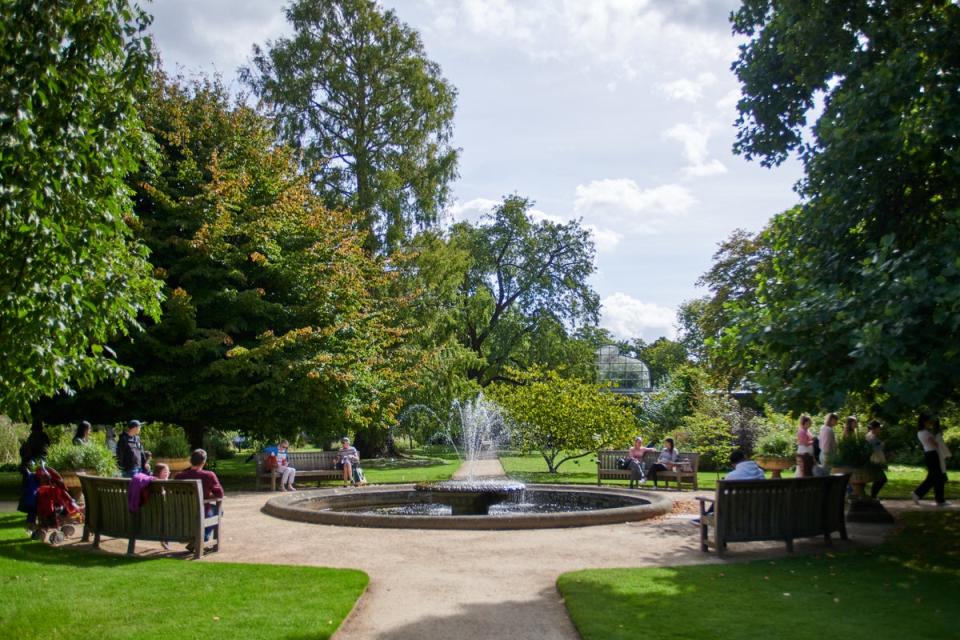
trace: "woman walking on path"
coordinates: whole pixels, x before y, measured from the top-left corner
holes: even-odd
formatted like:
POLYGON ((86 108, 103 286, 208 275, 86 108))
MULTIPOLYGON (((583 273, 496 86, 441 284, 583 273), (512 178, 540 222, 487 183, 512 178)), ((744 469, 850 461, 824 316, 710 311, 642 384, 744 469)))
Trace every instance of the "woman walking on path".
POLYGON ((945 465, 944 455, 945 445, 941 450, 942 435, 938 442, 937 421, 933 416, 927 413, 923 413, 919 415, 917 436, 924 451, 924 462, 927 470, 927 474, 924 480, 914 491, 911 496, 915 504, 920 504, 920 500, 924 497, 932 486, 937 506, 947 506, 944 493, 946 479, 946 475, 943 469, 945 465))
POLYGON ((809 415, 802 415, 799 422, 799 428, 797 432, 797 477, 808 477, 812 476, 814 463, 814 458, 813 437, 809 432, 812 421, 809 415))

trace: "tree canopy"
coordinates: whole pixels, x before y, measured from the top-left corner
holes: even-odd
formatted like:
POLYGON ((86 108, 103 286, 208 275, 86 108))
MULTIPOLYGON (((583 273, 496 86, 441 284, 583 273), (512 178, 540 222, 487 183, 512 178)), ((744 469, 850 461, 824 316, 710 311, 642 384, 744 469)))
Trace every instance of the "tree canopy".
POLYGON ((155 169, 145 167, 132 177, 140 220, 136 232, 152 250, 152 261, 167 293, 163 319, 115 346, 119 361, 135 370, 126 388, 101 387, 76 399, 92 419, 131 417, 177 423, 187 429, 196 447, 205 428, 238 429, 264 438, 305 432, 321 438, 372 425, 383 426, 395 412, 398 380, 385 356, 404 333, 392 324, 392 315, 401 305, 388 294, 390 277, 380 262, 362 250, 362 234, 354 231, 351 213, 326 210, 313 194, 290 149, 275 145, 270 121, 242 105, 234 106, 220 82, 203 80, 186 83, 158 75, 142 111, 148 129, 158 143, 160 156, 155 169))
POLYGON ((555 372, 541 372, 534 370, 528 375, 515 375, 522 380, 522 384, 498 384, 491 387, 491 397, 501 405, 513 424, 513 442, 524 451, 539 451, 548 465, 548 471, 553 474, 565 462, 587 455, 600 449, 624 445, 629 442, 636 429, 636 421, 628 399, 610 392, 603 385, 587 383, 574 378, 562 378, 555 372))
MULTIPOLYGON (((468 369, 468 376, 484 386, 500 378, 505 366, 531 364, 515 361, 521 350, 544 353, 548 345, 528 342, 543 329, 568 338, 579 326, 596 324, 599 310, 599 298, 586 280, 594 271, 594 248, 589 232, 576 221, 560 224, 548 221, 534 221, 527 213, 533 203, 526 198, 512 195, 506 197, 485 222, 475 225, 465 222, 456 224, 449 233, 452 245, 467 252, 472 260, 461 284, 460 317, 458 329, 460 341, 478 357, 478 363, 468 369)), ((541 334, 538 339, 550 339, 541 334)))
POLYGON ((902 416, 921 406, 937 409, 956 397, 960 383, 960 155, 960 40, 960 8, 954 2, 781 2, 746 0, 733 17, 734 31, 750 38, 733 67, 743 86, 736 151, 775 166, 797 150, 806 170, 798 188, 803 204, 774 218, 758 239, 768 258, 745 285, 755 304, 730 304, 732 314, 724 338, 752 350, 753 377, 791 408, 836 407, 851 393, 861 396, 887 417, 902 416), (812 127, 812 140, 803 138, 807 119, 820 98, 824 107, 812 127))
POLYGON ((127 371, 115 363, 104 346, 108 339, 135 326, 141 314, 154 315, 159 311, 159 284, 151 277, 146 250, 131 236, 132 208, 124 177, 141 163, 150 147, 136 111, 136 96, 146 85, 151 46, 143 33, 150 19, 124 0, 94 0, 36 3, 2 0, 0 34, 0 259, 0 413, 23 417, 34 399, 75 385, 87 386, 102 378, 120 379, 127 371))
POLYGON ((253 65, 242 74, 275 118, 282 140, 303 151, 305 163, 316 170, 317 185, 330 207, 346 205, 363 215, 362 228, 368 232, 367 249, 393 248, 407 238, 413 225, 433 225, 447 200, 450 181, 456 177, 457 152, 449 145, 457 91, 442 77, 439 66, 427 58, 419 34, 398 19, 393 11, 384 11, 372 0, 296 0, 285 10, 294 34, 253 49, 253 65))

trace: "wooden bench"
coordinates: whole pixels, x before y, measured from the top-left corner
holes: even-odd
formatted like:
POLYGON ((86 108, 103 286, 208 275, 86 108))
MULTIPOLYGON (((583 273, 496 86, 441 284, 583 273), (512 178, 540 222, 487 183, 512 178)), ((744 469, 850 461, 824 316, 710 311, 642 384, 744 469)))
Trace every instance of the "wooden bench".
POLYGON ((214 551, 218 551, 221 538, 221 522, 222 508, 221 499, 204 500, 201 480, 155 480, 149 485, 150 497, 137 513, 130 513, 128 506, 128 488, 131 480, 123 478, 108 478, 78 474, 84 498, 85 519, 82 540, 88 542, 90 534, 94 534, 93 546, 98 549, 101 536, 129 539, 127 553, 133 555, 137 539, 168 542, 192 543, 194 557, 200 559, 204 552, 204 532, 207 527, 213 527, 214 551), (206 504, 215 505, 215 516, 205 517, 206 504))
POLYGON ((795 538, 823 536, 827 545, 832 544, 831 533, 838 532, 842 540, 847 540, 844 513, 848 475, 834 475, 825 477, 797 478, 787 479, 718 481, 715 498, 700 498, 700 516, 701 550, 706 552, 712 545, 722 557, 728 543, 767 540, 783 540, 789 553, 793 551, 793 542, 795 538), (708 515, 706 505, 710 501, 714 506, 714 512, 708 515), (714 540, 709 539, 709 528, 713 528, 714 540))
MULTIPOLYGON (((342 479, 342 471, 335 468, 336 459, 338 455, 336 451, 309 451, 307 452, 287 452, 288 465, 296 469, 295 482, 311 479, 320 482, 324 480, 337 480, 342 479)), ((266 461, 270 454, 262 452, 256 455, 256 487, 259 491, 261 481, 269 479, 271 491, 276 491, 278 481, 282 475, 282 469, 266 470, 266 461)))
MULTIPOLYGON (((699 462, 699 453, 679 453, 681 466, 673 471, 658 471, 657 487, 662 480, 665 487, 669 487, 669 481, 674 479, 678 490, 682 490, 682 481, 689 481, 694 489, 698 489, 698 483, 697 474, 699 462)), ((616 464, 618 459, 627 458, 629 454, 628 450, 600 450, 597 455, 597 464, 598 470, 597 483, 599 487, 603 479, 625 479, 630 481, 631 489, 636 484, 632 477, 631 469, 618 469, 616 464)), ((647 452, 644 456, 642 462, 644 469, 647 470, 656 462, 659 452, 647 452)))
MULTIPOLYGON (((699 453, 680 453, 679 455, 679 464, 673 470, 659 471, 657 474, 657 482, 653 485, 656 487, 659 482, 663 480, 665 488, 669 486, 669 482, 672 478, 676 484, 678 491, 682 489, 682 483, 687 480, 691 483, 693 490, 699 489, 698 482, 699 453)), ((649 469, 649 465, 645 456, 644 461, 646 465, 644 469, 649 469)), ((655 455, 652 462, 656 462, 656 457, 655 455)))

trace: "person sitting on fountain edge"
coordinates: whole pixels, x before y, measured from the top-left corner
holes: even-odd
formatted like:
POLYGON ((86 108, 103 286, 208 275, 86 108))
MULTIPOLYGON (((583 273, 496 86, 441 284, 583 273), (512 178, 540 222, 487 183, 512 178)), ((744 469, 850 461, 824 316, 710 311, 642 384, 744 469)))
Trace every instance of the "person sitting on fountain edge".
POLYGON ((343 476, 344 486, 355 484, 353 476, 353 468, 359 464, 359 453, 356 448, 350 445, 350 441, 348 437, 344 436, 341 440, 341 447, 338 451, 336 464, 336 468, 343 470, 343 476))

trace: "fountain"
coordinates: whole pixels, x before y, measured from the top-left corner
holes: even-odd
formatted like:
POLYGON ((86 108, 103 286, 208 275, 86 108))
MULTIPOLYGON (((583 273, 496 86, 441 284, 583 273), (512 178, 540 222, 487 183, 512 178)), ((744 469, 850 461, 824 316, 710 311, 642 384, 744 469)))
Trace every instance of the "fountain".
MULTIPOLYGON (((478 466, 485 460, 497 461, 492 466, 497 470, 496 477, 502 476, 502 470, 497 459, 497 446, 507 433, 499 408, 480 394, 473 400, 465 402, 454 401, 451 411, 459 423, 463 451, 457 449, 464 472, 452 480, 415 484, 415 490, 424 493, 427 500, 449 506, 453 515, 488 515, 490 506, 509 500, 519 501, 524 495, 526 487, 523 483, 489 477, 478 473, 478 466)), ((447 437, 456 450, 456 445, 448 425, 447 437)))
MULTIPOLYGON (((306 522, 350 526, 402 528, 464 529, 515 529, 581 526, 618 523, 639 520, 665 514, 672 508, 672 501, 664 496, 618 487, 547 485, 527 487, 522 483, 504 478, 497 454, 497 445, 507 442, 508 432, 497 406, 480 395, 472 401, 453 403, 445 434, 463 463, 452 480, 419 483, 414 485, 373 486, 360 489, 305 491, 273 498, 264 506, 264 512, 277 517, 306 522)), ((430 409, 417 407, 435 417, 430 409)))

